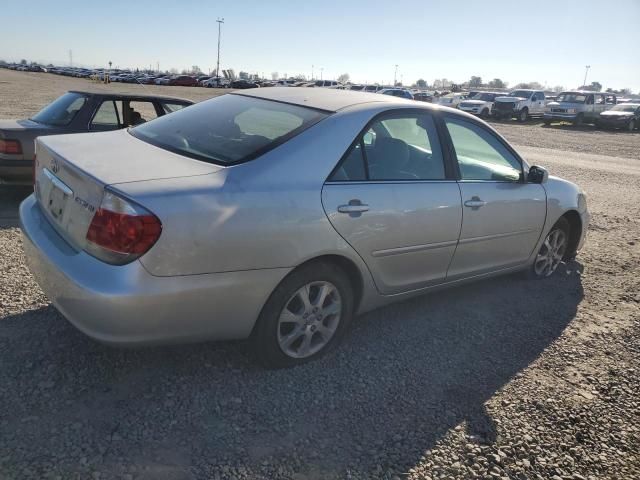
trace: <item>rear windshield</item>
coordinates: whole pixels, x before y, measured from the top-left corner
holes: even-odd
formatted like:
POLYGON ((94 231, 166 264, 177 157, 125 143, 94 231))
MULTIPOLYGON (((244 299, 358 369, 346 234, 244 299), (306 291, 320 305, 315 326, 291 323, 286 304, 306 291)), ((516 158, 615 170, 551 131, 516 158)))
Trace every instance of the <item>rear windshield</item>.
POLYGON ((162 148, 194 158, 212 163, 226 165, 238 163, 255 158, 296 135, 327 116, 326 112, 288 104, 234 94, 227 94, 209 100, 133 128, 129 130, 133 136, 162 148))
POLYGON ((79 111, 85 104, 87 100, 86 96, 79 93, 74 93, 70 92, 63 95, 47 106, 30 119, 34 121, 43 124, 54 126, 64 126, 70 124, 73 119, 79 111))

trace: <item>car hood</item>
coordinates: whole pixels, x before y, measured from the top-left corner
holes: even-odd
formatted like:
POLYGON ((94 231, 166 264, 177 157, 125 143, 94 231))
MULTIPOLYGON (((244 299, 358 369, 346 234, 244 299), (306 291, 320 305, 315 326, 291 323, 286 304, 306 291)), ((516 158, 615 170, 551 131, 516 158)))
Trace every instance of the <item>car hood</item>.
POLYGON ((609 117, 609 118, 614 117, 618 117, 622 118, 635 116, 633 112, 617 111, 606 111, 599 114, 603 117, 609 117))
POLYGON ((495 101, 498 102, 515 102, 528 100, 526 98, 520 97, 502 96, 504 97, 496 97, 495 101))
POLYGON ((223 167, 192 159, 157 147, 134 137, 126 129, 110 132, 47 136, 39 140, 43 146, 74 166, 105 185, 209 174, 221 170, 223 167))
POLYGON ((464 104, 471 105, 483 105, 490 102, 485 101, 481 100, 464 100, 462 101, 464 104))

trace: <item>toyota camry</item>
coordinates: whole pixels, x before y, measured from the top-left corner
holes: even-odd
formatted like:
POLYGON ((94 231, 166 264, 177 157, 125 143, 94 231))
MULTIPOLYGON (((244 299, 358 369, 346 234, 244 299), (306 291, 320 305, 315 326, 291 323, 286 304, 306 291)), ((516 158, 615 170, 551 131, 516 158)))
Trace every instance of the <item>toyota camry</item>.
POLYGON ((54 136, 38 138, 33 194, 19 207, 28 266, 56 308, 84 334, 111 345, 131 345, 250 338, 256 355, 270 366, 292 366, 322 355, 339 344, 354 316, 388 303, 440 288, 520 270, 537 279, 551 276, 563 260, 571 259, 583 245, 589 217, 584 193, 575 184, 550 176, 542 166, 530 166, 508 142, 482 120, 454 109, 382 95, 326 89, 262 88, 224 95, 124 131, 54 136))

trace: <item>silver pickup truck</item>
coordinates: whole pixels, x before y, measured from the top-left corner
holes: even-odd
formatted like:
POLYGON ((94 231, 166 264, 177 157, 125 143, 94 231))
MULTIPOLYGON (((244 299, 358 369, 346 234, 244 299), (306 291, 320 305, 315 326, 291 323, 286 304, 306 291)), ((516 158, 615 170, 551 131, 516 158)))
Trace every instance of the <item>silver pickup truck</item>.
POLYGON ((580 125, 584 123, 594 123, 602 112, 611 108, 617 103, 617 98, 615 94, 586 91, 567 91, 559 94, 556 100, 547 104, 544 115, 544 122, 547 126, 553 121, 566 121, 571 122, 575 125, 580 125))

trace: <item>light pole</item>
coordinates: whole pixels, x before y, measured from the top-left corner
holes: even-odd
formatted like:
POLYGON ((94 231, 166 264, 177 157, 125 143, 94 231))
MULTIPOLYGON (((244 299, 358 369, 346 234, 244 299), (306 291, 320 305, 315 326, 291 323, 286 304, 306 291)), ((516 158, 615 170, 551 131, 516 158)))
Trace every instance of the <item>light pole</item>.
POLYGON ((394 79, 393 85, 395 88, 397 81, 397 74, 398 66, 400 65, 395 64, 394 79))
POLYGON ((324 68, 322 67, 320 68, 321 74, 321 80, 323 80, 323 72, 324 68))
POLYGON ((215 21, 217 22, 219 26, 218 31, 218 43, 217 54, 217 58, 216 77, 220 77, 219 71, 220 61, 220 50, 221 30, 221 26, 224 22, 224 18, 219 18, 215 21))
POLYGON ((314 79, 314 65, 312 64, 311 80, 312 82, 314 79))
POLYGON ((587 75, 589 70, 591 67, 590 65, 586 65, 585 68, 585 74, 583 84, 583 86, 586 86, 587 75))

